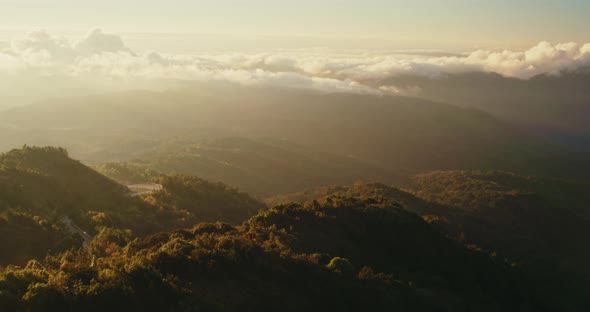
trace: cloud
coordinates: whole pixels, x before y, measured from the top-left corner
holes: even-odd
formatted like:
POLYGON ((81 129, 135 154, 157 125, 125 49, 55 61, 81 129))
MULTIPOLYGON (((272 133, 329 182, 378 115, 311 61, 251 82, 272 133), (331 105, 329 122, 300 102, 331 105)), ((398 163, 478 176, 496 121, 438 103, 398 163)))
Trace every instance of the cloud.
POLYGON ((481 64, 483 70, 497 72, 504 75, 509 76, 526 79, 543 73, 556 74, 565 70, 574 70, 581 67, 590 65, 590 51, 588 51, 588 44, 583 45, 575 43, 565 43, 553 45, 548 42, 542 42, 537 45, 523 52, 504 51, 500 52, 478 51, 472 53, 466 58, 466 62, 472 64, 481 64))
MULTIPOLYGON (((564 43, 554 45, 544 41, 524 51, 490 51, 482 50, 461 54, 451 54, 438 51, 423 50, 419 51, 338 51, 323 49, 279 50, 266 53, 236 53, 189 55, 166 54, 150 51, 143 53, 136 53, 127 46, 121 37, 106 33, 99 29, 93 29, 80 39, 74 42, 39 31, 28 34, 24 39, 13 42, 0 50, 0 82, 7 86, 16 76, 21 83, 38 83, 40 77, 50 77, 52 81, 60 81, 62 86, 75 83, 78 89, 81 84, 91 89, 96 85, 106 88, 130 88, 153 87, 156 82, 167 81, 166 86, 179 82, 194 81, 222 81, 245 85, 266 85, 275 87, 302 88, 328 92, 415 94, 421 92, 419 88, 401 88, 394 86, 375 88, 369 87, 374 81, 402 75, 412 75, 435 77, 445 73, 458 73, 479 71, 499 73, 506 76, 526 79, 542 73, 557 74, 564 70, 571 70, 590 65, 590 44, 564 43)), ((3 92, 12 92, 9 87, 0 92, 0 101, 3 92)))
POLYGON ((1 53, 0 51, 0 72, 6 73, 10 73, 15 71, 21 68, 20 59, 15 56, 11 54, 5 53, 1 53))
POLYGON ((30 32, 23 40, 13 42, 10 49, 5 52, 11 54, 19 59, 22 64, 26 64, 32 67, 39 67, 43 68, 51 65, 64 64, 71 62, 75 56, 75 52, 69 42, 63 38, 56 38, 43 31, 30 32))
POLYGON ((23 40, 12 43, 12 48, 0 54, 0 71, 10 63, 14 70, 20 65, 23 73, 50 76, 86 79, 120 79, 144 81, 155 80, 204 81, 225 81, 245 85, 266 85, 278 87, 304 88, 330 92, 379 93, 381 92, 348 79, 340 79, 310 76, 294 68, 297 60, 279 55, 252 55, 232 54, 201 56, 179 55, 164 55, 152 51, 139 55, 130 50, 119 36, 104 33, 99 28, 90 31, 81 39, 73 44, 62 38, 52 36, 42 31, 30 33, 23 40))
MULTIPOLYGON (((374 80, 403 75, 413 75, 435 77, 445 73, 459 73, 479 71, 494 72, 510 77, 525 79, 544 73, 555 74, 565 70, 574 70, 581 67, 590 65, 590 44, 565 43, 553 45, 547 42, 543 42, 525 51, 490 51, 480 50, 462 55, 444 55, 440 56, 424 54, 417 55, 394 53, 349 55, 306 55, 302 56, 292 55, 288 56, 282 55, 280 59, 283 64, 292 64, 292 71, 298 71, 311 75, 318 75, 329 76, 342 79, 352 79, 358 81, 374 80)), ((275 59, 279 56, 273 55, 267 58, 275 59)))
POLYGON ((76 50, 80 53, 89 54, 94 54, 106 52, 127 52, 131 53, 130 49, 126 47, 123 41, 119 36, 111 34, 107 34, 103 33, 101 29, 93 29, 86 34, 86 36, 79 41, 75 43, 74 48, 76 50))

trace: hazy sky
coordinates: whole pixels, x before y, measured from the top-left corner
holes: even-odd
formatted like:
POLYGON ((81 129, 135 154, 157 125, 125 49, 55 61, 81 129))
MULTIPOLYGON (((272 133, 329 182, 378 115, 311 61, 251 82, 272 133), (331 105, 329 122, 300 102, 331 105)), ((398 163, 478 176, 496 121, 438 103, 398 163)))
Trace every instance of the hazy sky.
POLYGON ((411 1, 391 0, 168 0, 0 0, 0 86, 0 108, 27 104, 48 98, 141 89, 163 89, 184 87, 188 84, 215 81, 251 86, 258 85, 311 89, 332 92, 415 94, 419 88, 403 88, 389 84, 377 86, 370 83, 404 75, 415 75, 435 78, 445 73, 494 72, 510 77, 528 79, 540 74, 558 74, 562 71, 590 67, 590 0, 551 1, 547 0, 415 0, 411 1))
MULTIPOLYGON (((426 48, 454 50, 467 50, 475 48, 521 48, 530 46, 544 40, 552 42, 590 42, 590 17, 590 0, 566 0, 562 1, 538 0, 415 0, 411 1, 391 0, 178 0, 171 1, 155 0, 0 0, 0 36, 14 33, 40 29, 62 33, 83 33, 94 27, 100 27, 110 32, 123 34, 140 33, 175 33, 222 34, 226 39, 262 37, 276 45, 332 45, 353 47, 357 44, 365 44, 373 47, 402 48, 426 48), (352 38, 363 39, 358 42, 352 38)), ((221 40, 214 36, 208 36, 212 41, 221 40)))

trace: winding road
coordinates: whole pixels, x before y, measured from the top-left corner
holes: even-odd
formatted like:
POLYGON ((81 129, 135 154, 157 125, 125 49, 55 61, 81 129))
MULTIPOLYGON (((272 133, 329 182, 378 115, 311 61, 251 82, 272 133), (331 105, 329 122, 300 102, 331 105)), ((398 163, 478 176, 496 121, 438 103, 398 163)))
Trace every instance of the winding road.
MULTIPOLYGON (((80 235, 83 239, 83 247, 89 250, 93 237, 76 225, 70 217, 64 216, 59 220, 66 225, 67 230, 71 233, 80 235)), ((163 185, 152 183, 145 183, 141 184, 126 185, 130 191, 129 196, 134 197, 159 191, 163 189, 163 185)))
POLYGON ((92 242, 93 237, 76 225, 73 222, 70 217, 65 216, 60 219, 62 223, 64 223, 70 233, 80 235, 83 239, 83 244, 84 248, 88 249, 90 247, 90 243, 92 242))
POLYGON ((151 193, 159 191, 163 189, 163 186, 159 184, 151 183, 143 183, 141 184, 137 184, 127 185, 127 187, 130 191, 129 195, 133 197, 151 193))

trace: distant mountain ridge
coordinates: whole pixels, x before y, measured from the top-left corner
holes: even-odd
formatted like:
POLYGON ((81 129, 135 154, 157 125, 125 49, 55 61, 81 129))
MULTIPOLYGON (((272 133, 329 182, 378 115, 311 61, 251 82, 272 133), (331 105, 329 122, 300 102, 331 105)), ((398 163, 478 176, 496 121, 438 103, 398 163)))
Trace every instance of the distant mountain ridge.
POLYGON ((527 79, 521 79, 506 77, 496 73, 474 72, 469 73, 447 74, 432 78, 408 75, 366 82, 375 86, 392 84, 403 90, 413 88, 418 90, 412 96, 439 101, 464 107, 473 107, 492 114, 497 117, 524 127, 531 127, 546 131, 557 131, 588 132, 590 119, 590 92, 588 88, 590 81, 590 68, 586 67, 575 70, 562 71, 558 74, 543 74, 527 79))
POLYGON ((235 88, 230 92, 223 88, 213 88, 168 92, 139 92, 72 99, 17 109, 0 114, 0 124, 13 124, 20 129, 4 128, 0 135, 5 149, 17 140, 35 144, 66 146, 77 157, 91 163, 136 159, 166 147, 167 142, 179 140, 192 144, 198 144, 218 139, 242 138, 254 141, 270 140, 288 142, 303 149, 305 153, 329 154, 388 170, 426 171, 456 169, 499 169, 517 172, 579 178, 581 169, 588 166, 583 152, 573 150, 522 130, 479 110, 406 97, 340 94, 325 94, 308 91, 272 90, 261 88, 235 88), (33 124, 28 120, 39 120, 33 124))
POLYGON ((265 196, 296 191, 308 187, 336 183, 351 183, 358 180, 375 180, 397 182, 404 180, 405 171, 388 170, 378 166, 368 164, 353 158, 312 151, 306 148, 287 142, 279 142, 272 140, 255 140, 238 137, 205 140, 199 143, 183 141, 171 141, 159 147, 151 153, 147 153, 131 161, 100 164, 92 166, 98 171, 118 181, 136 182, 149 176, 157 175, 157 172, 195 175, 211 181, 221 181, 254 195, 265 196))

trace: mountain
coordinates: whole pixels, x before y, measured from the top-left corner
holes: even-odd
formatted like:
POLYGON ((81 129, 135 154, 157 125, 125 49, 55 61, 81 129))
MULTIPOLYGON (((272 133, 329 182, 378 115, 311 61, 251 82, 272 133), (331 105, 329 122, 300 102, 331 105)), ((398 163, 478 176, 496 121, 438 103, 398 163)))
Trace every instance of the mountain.
POLYGON ((0 249, 5 250, 0 256, 0 264, 14 263, 18 265, 31 258, 43 258, 49 252, 56 252, 81 245, 81 238, 69 230, 64 218, 69 218, 77 226, 87 231, 90 236, 97 234, 106 227, 132 231, 133 235, 140 236, 160 231, 190 226, 205 221, 220 221, 239 224, 266 206, 247 195, 220 183, 212 183, 195 177, 185 176, 159 176, 156 181, 162 184, 164 190, 143 196, 136 197, 130 196, 130 190, 69 157, 67 151, 61 148, 25 146, 0 155, 0 230, 3 234, 0 243, 0 249))
POLYGON ((323 309, 378 311, 396 309, 408 311, 581 311, 589 306, 586 284, 590 279, 586 264, 590 256, 584 248, 589 233, 588 184, 522 176, 505 172, 455 171, 426 173, 415 176, 401 189, 378 183, 359 183, 351 185, 316 188, 302 193, 268 198, 269 209, 262 203, 221 183, 213 183, 193 176, 173 175, 153 175, 153 182, 162 184, 162 190, 134 197, 128 189, 70 158, 63 148, 25 147, 0 155, 0 210, 0 231, 5 234, 0 240, 0 264, 21 264, 0 268, 0 309, 15 311, 46 310, 74 310, 103 311, 109 309, 194 311, 275 310, 279 308, 293 311, 323 309), (86 231, 82 237, 70 229, 75 226, 86 231))
POLYGON ((50 211, 69 213, 76 210, 81 204, 91 210, 101 208, 105 202, 119 201, 127 198, 127 188, 105 177, 77 161, 71 159, 65 149, 49 147, 33 147, 25 146, 21 149, 15 149, 0 155, 0 167, 4 169, 1 180, 7 193, 3 194, 4 206, 22 206, 27 207, 36 212, 50 211))
MULTIPOLYGON (((234 224, 240 224, 266 206, 257 200, 222 183, 211 182, 192 176, 175 176, 162 176, 155 181, 163 185, 163 191, 152 193, 145 198, 146 201, 164 211, 177 211, 178 217, 177 224, 170 224, 169 228, 180 227, 195 224, 201 222, 214 222, 219 221, 234 224)), ((163 220, 154 220, 155 224, 163 220)))
POLYGON ((590 92, 587 87, 590 82, 590 71, 586 68, 580 68, 576 70, 564 71, 558 74, 543 74, 525 80, 507 77, 494 73, 477 72, 453 74, 444 74, 434 78, 415 76, 402 76, 380 80, 366 82, 375 86, 388 85, 394 85, 403 90, 419 90, 412 95, 422 98, 439 101, 465 107, 473 107, 489 113, 503 120, 538 131, 550 132, 557 131, 579 133, 589 133, 590 92))
POLYGON ((460 222, 460 227, 466 237, 470 237, 482 247, 492 250, 497 250, 515 257, 549 262, 559 267, 590 273, 586 265, 590 258, 590 254, 581 243, 582 238, 590 236, 590 208, 588 204, 590 185, 530 177, 525 177, 503 172, 437 172, 416 176, 409 187, 417 196, 428 201, 457 208, 463 216, 464 220, 458 218, 453 222, 460 222), (471 223, 466 218, 472 218, 471 223))
POLYGON ((441 214, 429 220, 468 243, 474 243, 486 249, 496 251, 500 254, 508 256, 523 264, 540 286, 539 290, 547 300, 558 306, 565 300, 578 307, 589 306, 587 289, 584 285, 590 281, 590 271, 587 264, 590 259, 590 253, 585 246, 585 238, 590 236, 590 207, 588 203, 590 185, 550 179, 520 176, 504 172, 438 172, 416 176, 409 188, 418 196, 430 202, 456 207, 460 212, 451 217, 441 214), (560 293, 561 298, 553 297, 554 293, 560 293))
POLYGON ((11 268, 0 273, 0 305, 15 311, 23 311, 33 309, 102 311, 110 309, 188 311, 234 311, 267 310, 308 311, 312 310, 375 311, 398 309, 406 311, 448 311, 467 310, 490 311, 519 311, 523 309, 535 309, 535 302, 521 293, 522 279, 506 263, 498 262, 479 252, 467 249, 443 236, 420 218, 397 207, 341 198, 330 203, 305 207, 296 205, 279 206, 261 212, 239 228, 217 223, 202 223, 192 228, 153 235, 130 241, 117 232, 105 233, 95 239, 93 255, 71 252, 50 257, 40 262, 30 262, 26 268, 11 268))
POLYGON ((590 259, 590 254, 585 246, 585 240, 590 234, 590 224, 588 200, 590 185, 542 178, 521 176, 505 172, 452 171, 421 174, 413 178, 406 188, 402 189, 379 183, 359 183, 349 186, 335 186, 311 189, 303 192, 273 197, 266 200, 269 205, 294 201, 312 203, 316 200, 321 202, 340 197, 349 197, 361 200, 375 199, 377 203, 396 204, 411 212, 415 213, 450 237, 471 248, 482 249, 497 257, 506 259, 541 286, 536 289, 538 298, 545 298, 546 306, 559 306, 566 298, 574 311, 579 307, 587 305, 588 294, 583 285, 590 280, 590 273, 587 264, 590 259))
POLYGON ((44 258, 49 251, 57 252, 81 245, 81 239, 68 232, 66 226, 59 221, 60 217, 81 213, 80 207, 92 211, 115 202, 117 197, 126 197, 125 188, 79 163, 68 158, 65 149, 25 147, 0 155, 0 230, 3 234, 0 239, 0 264, 12 263, 20 264, 32 258, 44 258))
POLYGON ((184 141, 173 141, 161 146, 155 151, 128 162, 98 164, 92 167, 98 171, 118 181, 129 183, 145 181, 159 172, 195 175, 210 181, 221 181, 254 195, 263 196, 292 192, 308 187, 336 183, 351 183, 358 180, 378 180, 394 182, 402 180, 406 172, 391 171, 350 158, 313 151, 287 142, 281 142, 234 137, 210 140, 197 144, 184 141))
MULTIPOLYGON (((314 153, 315 163, 331 162, 334 155, 342 164, 346 160, 390 171, 407 171, 411 172, 454 169, 499 169, 525 173, 581 178, 581 168, 586 168, 585 155, 527 134, 511 125, 478 110, 408 97, 317 93, 312 91, 230 87, 226 88, 206 85, 183 91, 126 93, 64 100, 15 109, 0 114, 0 123, 4 128, 0 133, 3 148, 22 142, 65 146, 77 157, 88 163, 97 163, 137 159, 166 148, 168 142, 181 140, 191 145, 220 145, 212 139, 242 138, 259 142, 286 142, 291 146, 297 146, 295 153, 307 155, 314 153)), ((221 155, 219 159, 213 158, 213 166, 223 162, 227 155, 221 155)), ((225 146, 244 144, 230 140, 225 146)), ((362 178, 370 179, 375 175, 372 169, 367 176, 362 178)), ((267 160, 263 156, 257 162, 267 160)))
POLYGON ((310 189, 302 192, 271 197, 266 200, 268 206, 291 202, 310 203, 314 200, 324 201, 333 196, 342 196, 362 199, 377 198, 380 202, 397 203, 443 229, 451 236, 467 244, 474 244, 491 252, 495 251, 515 259, 531 262, 546 261, 564 268, 589 272, 585 263, 590 259, 590 255, 583 246, 582 240, 589 235, 590 209, 588 202, 590 191, 590 185, 542 178, 521 176, 506 172, 455 171, 418 174, 402 189, 380 183, 358 183, 348 186, 332 186, 310 189))

